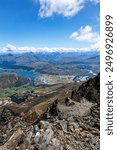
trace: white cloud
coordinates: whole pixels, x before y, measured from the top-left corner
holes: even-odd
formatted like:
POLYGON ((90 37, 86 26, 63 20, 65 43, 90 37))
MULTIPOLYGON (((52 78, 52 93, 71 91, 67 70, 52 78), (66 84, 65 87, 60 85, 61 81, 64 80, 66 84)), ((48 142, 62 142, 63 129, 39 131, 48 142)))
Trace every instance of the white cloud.
POLYGON ((95 43, 90 45, 90 50, 98 50, 99 52, 100 48, 100 42, 99 41, 95 43))
POLYGON ((6 46, 2 48, 2 52, 9 53, 7 52, 14 53, 26 52, 31 51, 29 52, 33 51, 36 51, 36 48, 32 47, 17 47, 13 45, 9 44, 6 45, 6 46))
POLYGON ((70 36, 70 38, 77 41, 84 42, 89 44, 89 49, 92 50, 96 49, 99 50, 99 33, 98 32, 94 32, 91 26, 88 25, 84 27, 81 27, 79 31, 77 31, 73 32, 70 36))
POLYGON ((92 45, 91 47, 74 48, 70 47, 71 48, 67 47, 60 47, 52 48, 44 47, 40 48, 42 47, 38 48, 25 46, 23 47, 17 47, 13 45, 9 44, 7 45, 1 49, 1 52, 4 53, 19 53, 34 52, 72 52, 85 51, 96 50, 100 50, 98 49, 97 49, 96 45, 92 45))
POLYGON ((95 4, 97 4, 101 1, 99 0, 91 0, 89 1, 95 4))
POLYGON ((40 8, 39 13, 38 15, 43 18, 44 17, 50 17, 54 14, 62 15, 66 17, 77 15, 75 14, 78 13, 84 6, 84 4, 85 0, 38 0, 40 4, 40 8))
POLYGON ((73 32, 70 36, 71 39, 79 41, 83 41, 92 43, 93 42, 97 42, 99 39, 99 34, 98 33, 93 31, 91 26, 88 25, 83 28, 82 26, 78 32, 77 31, 73 32))
POLYGON ((18 51, 18 50, 14 45, 8 44, 6 44, 8 45, 2 48, 2 52, 7 52, 18 51))
POLYGON ((90 2, 95 4, 99 3, 99 0, 33 0, 35 1, 40 4, 38 5, 40 6, 38 15, 43 18, 46 17, 50 17, 54 15, 54 14, 61 15, 67 17, 71 17, 75 15, 84 7, 86 2, 90 2))
POLYGON ((49 17, 53 15, 54 14, 62 15, 66 17, 73 16, 78 12, 84 7, 84 1, 86 0, 39 0, 40 5, 39 16, 43 18, 44 17, 49 17))

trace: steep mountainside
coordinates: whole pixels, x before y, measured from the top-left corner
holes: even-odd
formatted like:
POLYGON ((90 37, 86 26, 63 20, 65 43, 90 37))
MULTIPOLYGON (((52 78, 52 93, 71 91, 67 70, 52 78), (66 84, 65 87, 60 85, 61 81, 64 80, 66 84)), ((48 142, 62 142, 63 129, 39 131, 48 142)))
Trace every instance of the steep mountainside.
POLYGON ((73 91, 72 94, 71 98, 76 101, 80 101, 83 99, 81 98, 86 98, 88 101, 96 103, 99 103, 100 97, 100 74, 98 74, 95 78, 91 79, 90 79, 86 82, 82 84, 79 88, 73 91))
POLYGON ((2 73, 4 74, 0 74, 0 89, 10 88, 14 87, 18 87, 26 84, 29 83, 29 79, 25 77, 23 77, 17 74, 11 74, 7 73, 9 74, 5 73, 6 74, 2 73))
MULTIPOLYGON (((22 98, 26 100, 18 104, 9 100, 1 100, 0 115, 0 150, 34 150, 100 150, 100 123, 99 90, 99 86, 100 84, 99 79, 99 75, 94 78, 87 81, 81 85, 77 83, 71 84, 62 85, 58 85, 54 87, 51 87, 26 93, 27 96, 25 97, 25 92, 22 98), (91 93, 90 97, 89 97, 88 93, 91 93)), ((15 99, 21 98, 21 95, 15 95, 15 99)))

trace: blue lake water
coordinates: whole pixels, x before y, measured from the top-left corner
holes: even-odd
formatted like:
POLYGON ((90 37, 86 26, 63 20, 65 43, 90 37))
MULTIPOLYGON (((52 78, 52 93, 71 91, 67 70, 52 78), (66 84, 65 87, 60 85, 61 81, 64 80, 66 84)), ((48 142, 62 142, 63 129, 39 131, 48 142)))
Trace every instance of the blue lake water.
POLYGON ((0 74, 5 73, 15 73, 22 76, 27 77, 30 79, 34 79, 35 77, 39 76, 39 73, 32 72, 20 71, 14 71, 6 70, 8 71, 1 69, 0 70, 0 74))
POLYGON ((39 76, 39 74, 31 72, 29 72, 17 71, 18 72, 14 72, 22 76, 30 78, 35 78, 38 74, 39 76))

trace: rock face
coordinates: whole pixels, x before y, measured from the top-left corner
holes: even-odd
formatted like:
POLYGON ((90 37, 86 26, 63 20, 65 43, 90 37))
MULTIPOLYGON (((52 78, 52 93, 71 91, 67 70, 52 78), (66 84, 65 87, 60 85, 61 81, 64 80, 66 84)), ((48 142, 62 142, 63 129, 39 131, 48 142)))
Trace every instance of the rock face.
POLYGON ((10 120, 7 122, 2 121, 4 125, 1 126, 0 131, 1 135, 0 140, 1 138, 0 145, 0 150, 15 150, 15 149, 19 150, 23 150, 27 149, 32 150, 78 150, 85 150, 83 149, 90 150, 99 150, 99 131, 98 129, 93 127, 87 122, 86 122, 84 118, 79 118, 74 115, 71 121, 70 117, 69 117, 62 119, 57 118, 45 121, 46 120, 41 120, 41 121, 34 125, 29 125, 18 116, 15 116, 9 111, 9 114, 5 114, 8 113, 8 110, 4 110, 4 114, 10 116, 10 120))
POLYGON ((12 111, 6 108, 4 108, 0 110, 0 144, 5 143, 8 137, 9 139, 10 135, 9 137, 8 135, 9 132, 13 126, 13 122, 15 115, 12 111), (2 136, 3 135, 5 136, 2 136))
POLYGON ((0 74, 0 89, 10 88, 14 87, 18 87, 26 84, 29 83, 29 79, 25 77, 23 77, 17 74, 0 74))
POLYGON ((0 122, 0 150, 2 149, 11 150, 18 149, 18 150, 22 149, 23 150, 27 149, 32 150, 38 149, 39 150, 62 150, 62 147, 58 140, 55 138, 53 129, 52 128, 52 124, 47 121, 41 121, 37 123, 34 125, 30 125, 23 121, 20 116, 18 116, 15 114, 10 110, 6 108, 2 110, 1 109, 0 122))
MULTIPOLYGON (((29 108, 27 112, 14 113, 11 107, 4 105, 4 108, 0 109, 0 150, 100 150, 100 114, 99 95, 98 91, 99 86, 97 82, 99 79, 99 75, 93 79, 89 80, 78 88, 75 92, 79 93, 79 89, 81 91, 81 95, 75 93, 75 100, 72 96, 72 99, 67 96, 63 98, 62 103, 60 99, 59 101, 60 92, 58 97, 56 96, 53 98, 47 99, 29 108), (91 92, 92 97, 86 96, 91 92), (90 91, 93 87, 95 90, 90 91), (79 99, 80 97, 80 101, 78 101, 79 99)), ((18 109, 18 106, 23 107, 26 102, 19 104, 18 103, 16 108, 18 109)), ((73 92, 72 95, 73 97, 73 92)))
POLYGON ((95 103, 99 103, 100 97, 100 74, 97 74, 99 75, 94 78, 89 79, 88 81, 84 83, 76 90, 72 91, 71 99, 72 99, 79 102, 83 99, 81 98, 85 98, 89 101, 95 103))

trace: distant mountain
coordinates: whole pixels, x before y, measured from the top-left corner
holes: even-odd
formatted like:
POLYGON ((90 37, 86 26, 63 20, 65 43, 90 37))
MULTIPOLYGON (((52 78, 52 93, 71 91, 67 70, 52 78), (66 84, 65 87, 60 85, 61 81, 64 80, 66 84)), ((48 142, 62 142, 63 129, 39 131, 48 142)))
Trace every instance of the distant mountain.
POLYGON ((42 61, 57 60, 61 58, 67 57, 66 58, 80 57, 84 58, 82 57, 90 58, 99 56, 100 52, 99 54, 99 51, 92 51, 94 52, 89 51, 87 52, 46 52, 32 53, 34 52, 26 53, 22 53, 18 54, 17 52, 17 54, 5 53, 0 54, 0 61, 12 61, 16 60, 17 62, 19 61, 23 62, 21 61, 27 61, 28 64, 30 60, 32 62, 38 61, 42 61))
POLYGON ((51 52, 47 53, 49 52, 31 53, 33 52, 27 53, 15 54, 5 53, 0 55, 0 65, 3 65, 3 62, 6 62, 17 65, 26 65, 24 66, 30 65, 34 63, 41 62, 58 63, 65 63, 78 62, 91 61, 89 60, 95 61, 95 58, 99 63, 99 58, 100 54, 99 51, 92 51, 94 52, 89 51, 87 52, 51 52))
POLYGON ((37 52, 23 53, 17 54, 5 53, 0 55, 0 68, 7 69, 19 70, 28 71, 38 72, 40 74, 59 75, 75 75, 73 76, 81 75, 86 76, 90 74, 91 74, 90 71, 96 73, 96 75, 99 71, 100 59, 100 55, 99 51, 93 51, 83 52, 79 51, 79 52, 37 52))
POLYGON ((14 87, 18 87, 26 84, 30 82, 29 81, 28 78, 20 76, 21 75, 13 74, 8 74, 4 73, 6 74, 0 74, 0 89, 10 88, 14 87))

